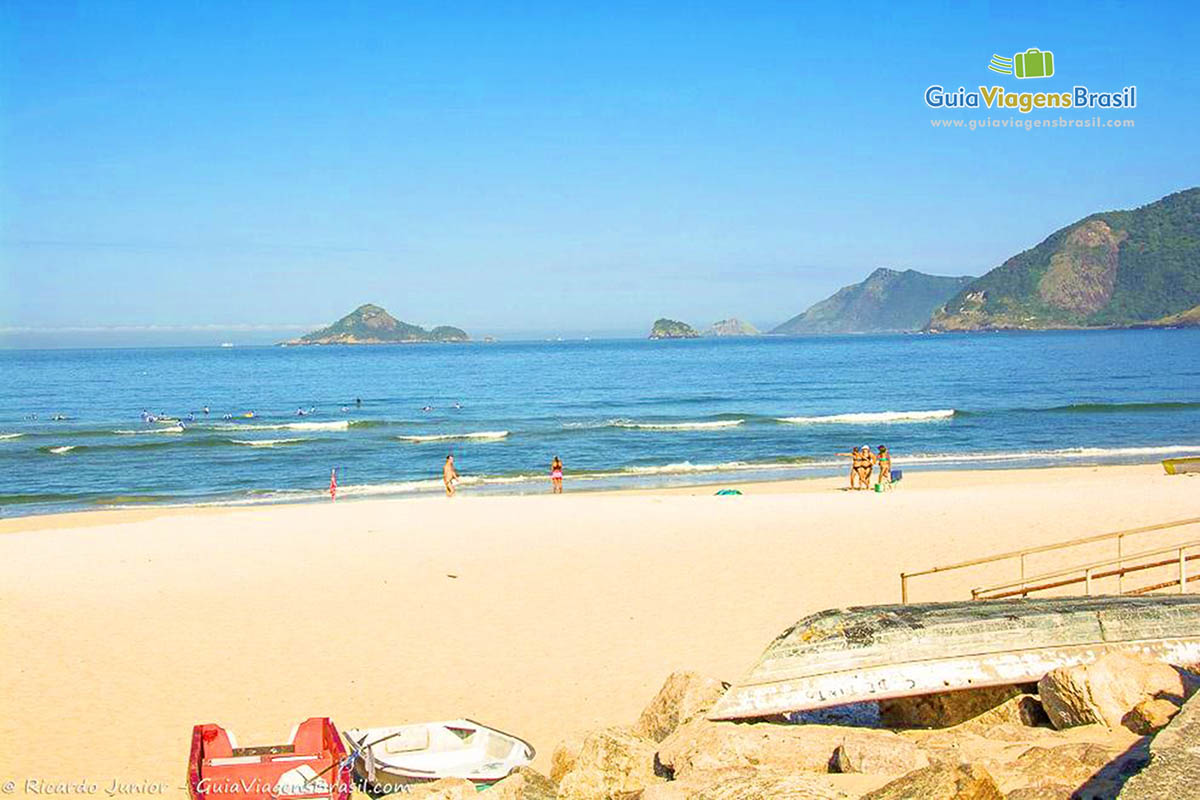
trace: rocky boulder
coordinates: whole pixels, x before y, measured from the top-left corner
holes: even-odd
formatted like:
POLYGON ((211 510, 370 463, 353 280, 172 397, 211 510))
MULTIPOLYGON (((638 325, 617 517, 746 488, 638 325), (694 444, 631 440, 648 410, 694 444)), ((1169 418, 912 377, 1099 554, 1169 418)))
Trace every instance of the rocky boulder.
POLYGON ((479 793, 479 797, 489 800, 555 800, 557 793, 556 783, 540 773, 528 767, 518 767, 508 776, 479 793))
POLYGON ((472 800, 478 793, 474 784, 467 780, 459 778, 446 778, 424 784, 415 784, 404 792, 404 796, 416 800, 472 800))
POLYGON ((899 737, 866 737, 856 735, 844 737, 842 742, 835 749, 832 761, 833 768, 838 772, 889 775, 901 775, 928 766, 930 761, 927 755, 915 744, 899 737))
POLYGON ((851 770, 876 769, 899 771, 921 765, 923 756, 915 747, 898 735, 888 731, 820 725, 792 725, 764 722, 752 723, 712 722, 700 719, 681 726, 658 747, 657 759, 662 770, 679 780, 691 774, 743 767, 755 767, 765 771, 793 774, 798 771, 827 772, 836 768, 835 751, 842 750, 841 762, 851 770))
POLYGON ((573 769, 581 751, 585 737, 581 734, 566 737, 558 743, 552 753, 551 758, 550 779, 555 782, 560 782, 565 775, 573 769))
POLYGON ((954 726, 987 712, 1024 692, 1017 686, 1001 686, 972 689, 968 689, 884 700, 879 702, 881 722, 888 728, 940 728, 954 726))
POLYGON ((678 726, 702 715, 712 707, 725 691, 728 685, 695 672, 678 671, 671 674, 650 704, 643 710, 633 729, 634 734, 662 743, 678 726))
POLYGON ((862 796, 861 800, 959 800, 1005 800, 992 777, 982 766, 971 764, 935 764, 908 774, 862 796))
POLYGON ((1091 663, 1053 670, 1039 681, 1038 688, 1041 701, 1053 725, 1059 729, 1090 723, 1100 723, 1112 728, 1119 727, 1124 719, 1141 701, 1152 698, 1163 698, 1182 702, 1185 692, 1184 682, 1179 672, 1169 665, 1150 659, 1119 652, 1110 652, 1091 663))
POLYGON ((572 767, 559 781, 558 796, 559 800, 618 800, 640 791, 659 780, 654 771, 655 743, 623 728, 607 728, 590 734, 584 738, 580 751, 572 767))
POLYGON ((773 774, 746 767, 691 774, 688 778, 654 785, 644 791, 638 800, 759 800, 766 798, 785 800, 846 800, 847 795, 824 783, 818 776, 773 774))
POLYGON ((1165 698, 1146 698, 1141 701, 1122 718, 1122 724, 1130 730, 1140 735, 1152 735, 1164 728, 1178 712, 1180 707, 1177 703, 1165 698))

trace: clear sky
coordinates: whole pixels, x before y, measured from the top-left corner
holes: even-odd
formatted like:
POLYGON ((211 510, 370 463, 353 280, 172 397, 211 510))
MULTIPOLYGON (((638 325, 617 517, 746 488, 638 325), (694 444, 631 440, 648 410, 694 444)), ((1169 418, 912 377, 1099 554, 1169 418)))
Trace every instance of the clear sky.
POLYGON ((156 341, 271 338, 248 327, 326 323, 364 302, 379 303, 407 322, 460 325, 472 332, 643 332, 663 314, 700 324, 735 315, 762 325, 777 323, 882 265, 948 274, 981 274, 1060 227, 1092 212, 1139 205, 1200 182, 1200 4, 1184 3, 811 4, 792 3, 278 3, 8 2, 0 4, 0 333, 62 329, 87 341, 90 328, 118 326, 156 341), (1018 118, 1017 112, 934 112, 922 100, 927 85, 999 85, 1013 91, 1138 88, 1138 108, 1102 116, 1136 120, 1132 129, 933 130, 931 118, 1018 118), (987 71, 988 59, 1032 47, 1055 52, 1056 77, 1022 81, 987 71), (227 336, 207 326, 242 329, 227 336))

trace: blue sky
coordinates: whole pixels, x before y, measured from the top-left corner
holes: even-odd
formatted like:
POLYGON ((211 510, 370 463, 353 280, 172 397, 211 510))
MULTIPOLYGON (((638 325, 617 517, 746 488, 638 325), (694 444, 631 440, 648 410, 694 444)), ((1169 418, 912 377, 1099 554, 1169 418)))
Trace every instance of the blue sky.
POLYGON ((775 324, 882 265, 948 274, 980 274, 1062 226, 1095 211, 1136 206, 1199 182, 1200 11, 1195 3, 877 4, 728 3, 724 4, 111 3, 9 2, 0 7, 0 330, 58 330, 86 341, 95 329, 114 325, 152 340, 271 339, 250 326, 325 323, 363 302, 377 302, 409 322, 459 324, 473 333, 642 331, 663 314, 702 324, 730 315, 775 324), (1132 130, 933 130, 931 117, 1018 117, 1013 112, 933 112, 921 99, 932 82, 950 87, 1000 84, 1011 90, 1116 90, 1136 83, 1139 102, 1132 130), (989 58, 1032 47, 1054 51, 1058 75, 1044 81, 1020 81, 986 71, 989 58))

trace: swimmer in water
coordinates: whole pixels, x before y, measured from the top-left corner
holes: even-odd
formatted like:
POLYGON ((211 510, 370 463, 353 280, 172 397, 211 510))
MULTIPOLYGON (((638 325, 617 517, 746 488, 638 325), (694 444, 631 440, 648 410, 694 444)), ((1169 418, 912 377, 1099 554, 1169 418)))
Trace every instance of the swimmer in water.
POLYGON ((209 415, 210 411, 209 406, 205 405, 202 410, 204 415, 209 415))
POLYGON ((457 410, 461 410, 463 405, 459 402, 455 402, 453 407, 457 410))
POLYGON ((429 405, 427 405, 422 408, 423 413, 424 412, 429 412, 433 411, 433 407, 429 405))

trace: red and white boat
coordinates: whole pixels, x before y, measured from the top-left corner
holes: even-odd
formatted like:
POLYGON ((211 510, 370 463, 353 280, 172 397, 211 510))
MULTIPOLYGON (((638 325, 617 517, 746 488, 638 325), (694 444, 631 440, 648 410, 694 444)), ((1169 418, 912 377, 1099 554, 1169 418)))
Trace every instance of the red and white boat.
POLYGON ((277 798, 321 798, 329 800, 348 800, 352 790, 351 766, 344 743, 332 721, 325 717, 312 717, 295 727, 287 744, 238 747, 232 733, 215 724, 196 725, 193 730, 188 772, 189 795, 194 800, 273 800, 277 798))

